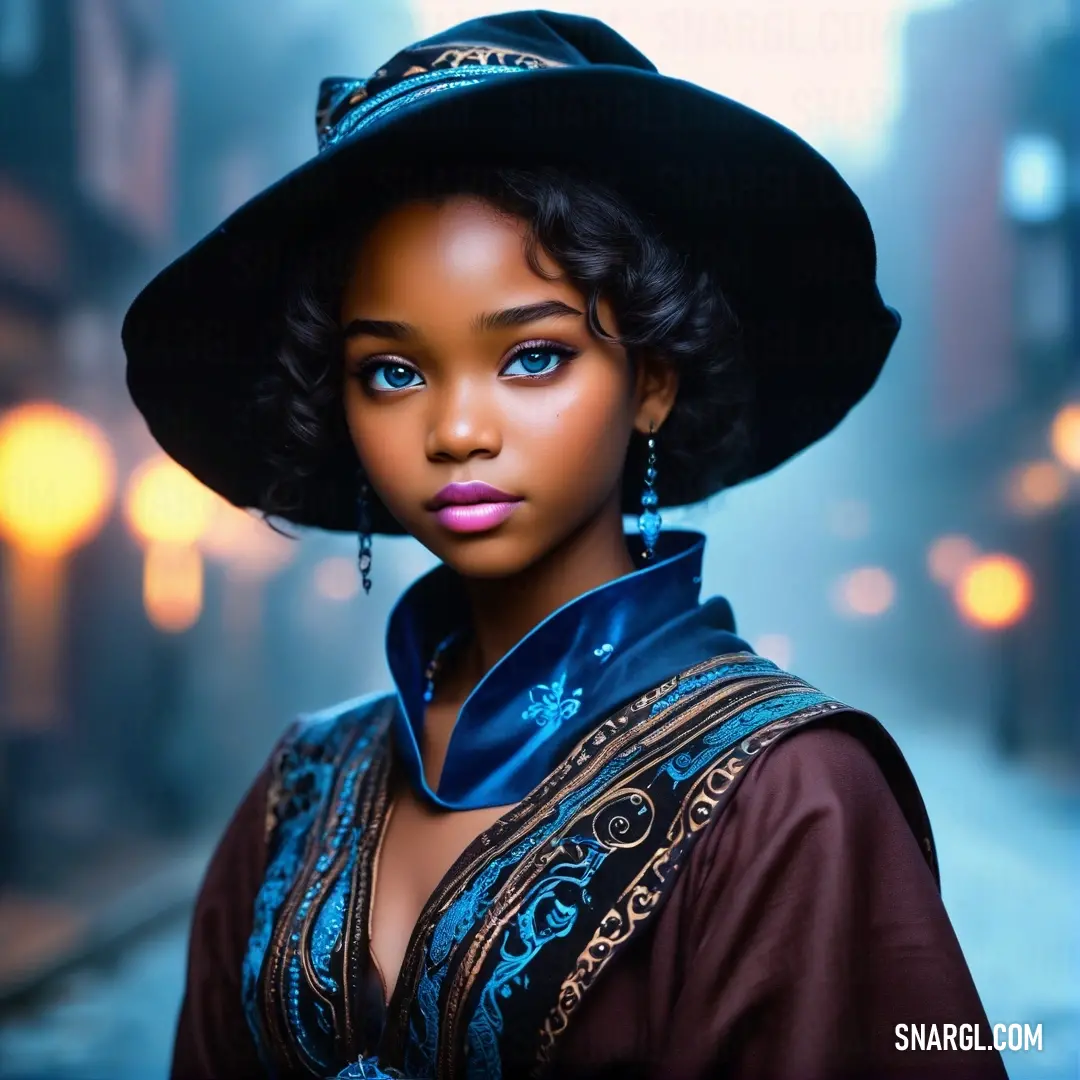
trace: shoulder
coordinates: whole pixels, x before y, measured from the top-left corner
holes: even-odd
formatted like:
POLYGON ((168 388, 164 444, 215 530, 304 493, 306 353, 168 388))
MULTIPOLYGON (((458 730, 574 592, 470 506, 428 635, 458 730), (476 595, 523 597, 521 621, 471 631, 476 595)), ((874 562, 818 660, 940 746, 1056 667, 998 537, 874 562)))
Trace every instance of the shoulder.
POLYGON ((272 841, 279 825, 286 820, 299 837, 310 826, 322 796, 331 789, 341 766, 367 741, 373 742, 393 697, 385 694, 355 698, 299 717, 282 736, 248 788, 221 835, 205 871, 196 904, 195 921, 199 948, 193 947, 193 963, 197 969, 203 961, 211 966, 227 956, 231 965, 239 965, 251 927, 255 900, 271 870, 276 846, 272 841))
POLYGON ((741 710, 745 736, 732 750, 727 772, 734 780, 713 817, 725 819, 724 831, 730 830, 733 820, 769 827, 776 825, 782 815, 803 815, 816 821, 845 821, 864 831, 896 824, 906 830, 937 882, 938 868, 932 832, 920 790, 900 748, 883 725, 870 714, 834 698, 753 653, 742 657, 736 677, 752 675, 756 698, 741 710))
POLYGON ((268 835, 283 818, 293 817, 296 812, 309 810, 329 793, 342 769, 361 758, 377 755, 387 737, 396 699, 394 693, 379 693, 350 699, 298 717, 278 742, 266 767, 269 778, 266 811, 266 819, 268 835))
POLYGON ((273 807, 288 795, 303 774, 309 772, 312 765, 322 763, 332 771, 335 763, 340 764, 344 750, 365 738, 374 738, 382 728, 382 721, 393 702, 393 694, 373 694, 346 700, 320 710, 299 715, 279 738, 231 817, 218 844, 210 869, 209 877, 234 876, 238 865, 247 866, 254 881, 262 875, 264 857, 262 851, 271 828, 273 807), (239 852, 257 852, 257 857, 238 859, 239 852))
POLYGON ((828 721, 810 725, 794 731, 763 751, 748 772, 735 798, 744 804, 761 801, 778 810, 802 803, 860 810, 892 794, 878 756, 871 747, 870 724, 860 725, 846 718, 834 717, 828 721))
POLYGON ((391 692, 364 695, 345 700, 315 711, 300 714, 279 740, 275 753, 298 746, 319 747, 329 750, 348 740, 371 736, 386 728, 397 696, 391 692))
POLYGON ((275 780, 279 782, 305 763, 323 765, 340 764, 359 750, 367 747, 387 732, 396 697, 394 693, 377 693, 349 699, 324 708, 298 716, 279 740, 270 756, 268 767, 275 780))
POLYGON ((844 863, 856 868, 855 874, 872 874, 883 859, 921 867, 931 881, 936 880, 936 863, 929 823, 920 792, 899 749, 878 722, 860 713, 838 715, 797 729, 768 747, 748 764, 728 803, 705 831, 693 861, 699 874, 773 858, 819 866, 844 863))

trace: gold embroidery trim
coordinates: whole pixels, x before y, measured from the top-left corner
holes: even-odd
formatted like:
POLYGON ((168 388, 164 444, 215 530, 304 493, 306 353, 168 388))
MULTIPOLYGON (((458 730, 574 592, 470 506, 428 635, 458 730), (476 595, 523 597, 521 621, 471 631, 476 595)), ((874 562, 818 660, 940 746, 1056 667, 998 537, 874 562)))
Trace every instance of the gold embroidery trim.
MULTIPOLYGON (((629 714, 649 707, 672 691, 680 681, 724 664, 757 660, 752 654, 733 654, 707 661, 635 700, 626 712, 603 723, 582 740, 552 777, 539 803, 529 799, 528 828, 552 811, 552 800, 561 801, 568 795, 562 783, 571 762, 588 765, 574 780, 575 789, 585 784, 632 740, 670 757, 699 736, 702 731, 724 721, 717 719, 717 707, 725 703, 729 718, 747 707, 807 686, 804 682, 784 673, 746 676, 703 688, 705 695, 688 708, 685 700, 677 701, 646 721, 645 733, 635 725, 628 725, 629 714), (584 751, 590 747, 599 750, 592 756, 584 751)), ((453 1070, 452 1058, 462 1007, 503 927, 516 916, 530 884, 564 848, 548 844, 527 854, 506 879, 475 932, 447 993, 444 1017, 449 1021, 440 1028, 439 1069, 453 1070)), ((642 773, 656 766, 656 754, 647 753, 622 777, 618 791, 603 793, 598 803, 583 808, 574 822, 595 816, 610 800, 631 794, 629 788, 642 773)), ((515 832, 483 855, 485 862, 517 841, 521 833, 515 832)), ((565 828, 568 833, 573 830, 573 821, 565 828)))
POLYGON ((672 858, 686 838, 704 828, 722 797, 755 756, 787 731, 826 714, 847 708, 839 703, 827 702, 809 717, 804 710, 795 716, 781 717, 741 741, 724 755, 720 762, 697 781, 685 797, 669 832, 667 846, 658 850, 600 921, 597 929, 577 960, 574 970, 562 983, 556 1004, 543 1026, 537 1061, 537 1072, 549 1063, 555 1041, 568 1025, 570 1015, 580 1003, 586 991, 623 942, 631 936, 637 926, 655 911, 663 894, 663 885, 674 868, 672 858), (645 884, 649 878, 657 885, 645 884))
MULTIPOLYGON (((501 937, 498 930, 516 917, 529 886, 563 850, 563 843, 546 845, 543 852, 534 851, 525 856, 505 881, 473 935, 471 943, 457 970, 457 976, 447 998, 447 1015, 457 1018, 459 1005, 467 996, 491 949, 501 937)), ((732 684, 724 684, 689 709, 684 708, 677 717, 682 736, 675 746, 663 745, 663 757, 673 756, 700 733, 703 715, 709 727, 714 724, 713 714, 718 703, 735 696, 755 680, 748 679, 732 684)), ((573 833, 575 824, 595 816, 611 796, 622 797, 641 775, 656 766, 655 757, 646 756, 622 777, 617 792, 603 792, 598 802, 583 808, 576 818, 567 824, 565 834, 573 833)), ((776 686, 775 677, 767 676, 766 692, 748 700, 740 698, 731 713, 789 691, 789 685, 776 686)), ((603 759, 598 758, 596 763, 603 764, 615 754, 609 752, 603 759)))
POLYGON ((463 64, 477 64, 486 66, 493 63, 502 66, 507 66, 508 62, 507 57, 511 57, 509 66, 540 67, 557 67, 566 66, 561 62, 551 60, 534 54, 516 52, 512 49, 481 45, 447 48, 431 63, 431 67, 446 66, 455 68, 463 64))

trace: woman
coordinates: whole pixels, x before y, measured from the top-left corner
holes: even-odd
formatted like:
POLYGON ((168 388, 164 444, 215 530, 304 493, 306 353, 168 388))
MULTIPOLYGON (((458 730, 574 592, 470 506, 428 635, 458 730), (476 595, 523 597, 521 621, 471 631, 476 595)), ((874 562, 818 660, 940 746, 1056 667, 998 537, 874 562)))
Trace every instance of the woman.
POLYGON ((873 238, 858 201, 826 163, 796 137, 734 103, 666 77, 601 22, 537 11, 475 20, 401 52, 369 81, 328 81, 319 108, 321 155, 239 212, 143 291, 125 323, 130 389, 164 449, 230 500, 305 525, 358 531, 363 586, 371 584, 374 533, 411 533, 443 561, 400 599, 385 639, 395 692, 341 704, 297 723, 282 739, 226 830, 199 895, 173 1077, 452 1077, 601 1076, 826 1078, 896 1074, 1003 1077, 997 1052, 896 1053, 897 1023, 978 1024, 989 1039, 981 1005, 938 894, 933 843, 918 790, 894 744, 876 722, 780 671, 738 639, 726 600, 698 601, 703 537, 660 530, 660 506, 687 504, 772 468, 829 431, 874 382, 899 326, 875 290, 873 238), (638 536, 623 536, 623 514, 639 515, 638 536))

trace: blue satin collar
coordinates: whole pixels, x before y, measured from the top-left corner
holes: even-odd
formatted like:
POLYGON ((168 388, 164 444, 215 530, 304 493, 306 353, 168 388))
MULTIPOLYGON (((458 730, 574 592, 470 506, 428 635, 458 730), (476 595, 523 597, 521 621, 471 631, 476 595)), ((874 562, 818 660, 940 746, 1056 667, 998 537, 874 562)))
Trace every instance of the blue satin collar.
POLYGON ((625 703, 682 670, 717 655, 750 649, 736 634, 731 606, 720 596, 699 604, 704 535, 696 532, 670 530, 661 534, 653 563, 577 597, 545 618, 485 674, 462 706, 450 740, 437 792, 426 783, 419 746, 424 714, 425 671, 437 645, 463 626, 469 609, 460 578, 446 566, 438 567, 412 584, 392 611, 387 632, 387 659, 400 701, 392 726, 395 747, 415 790, 442 808, 460 810, 503 805, 520 801, 551 771, 581 736, 625 703))

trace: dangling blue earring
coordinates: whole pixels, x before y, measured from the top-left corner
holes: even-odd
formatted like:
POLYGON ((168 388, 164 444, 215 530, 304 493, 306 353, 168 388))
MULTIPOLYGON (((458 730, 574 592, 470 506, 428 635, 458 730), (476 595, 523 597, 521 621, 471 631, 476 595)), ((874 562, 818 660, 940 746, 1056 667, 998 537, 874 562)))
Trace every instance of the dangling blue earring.
POLYGON ((655 436, 655 424, 650 423, 642 500, 642 512, 638 520, 638 526, 643 544, 645 562, 653 559, 657 540, 661 529, 662 519, 656 508, 659 501, 654 485, 657 478, 655 436))
POLYGON ((370 572, 372 560, 372 529, 370 507, 370 491, 365 475, 361 472, 359 476, 359 488, 357 502, 358 530, 359 543, 358 562, 364 594, 370 593, 371 583, 370 572))

